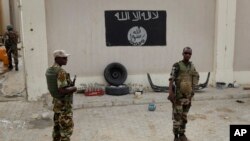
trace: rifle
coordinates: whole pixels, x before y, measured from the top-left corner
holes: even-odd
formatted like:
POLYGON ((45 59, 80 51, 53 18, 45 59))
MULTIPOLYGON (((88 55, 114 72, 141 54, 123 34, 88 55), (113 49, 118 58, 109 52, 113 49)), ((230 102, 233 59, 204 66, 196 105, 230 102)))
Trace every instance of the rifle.
MULTIPOLYGON (((73 81, 71 81, 70 75, 68 72, 67 75, 68 86, 67 86, 64 88, 70 87, 74 87, 75 86, 76 76, 75 74, 74 77, 73 81)), ((71 97, 73 93, 74 92, 70 93, 68 94, 70 95, 66 95, 67 98, 67 96, 71 97)), ((71 99, 71 98, 70 97, 70 99, 71 99)))
POLYGON ((66 76, 67 78, 68 86, 65 87, 68 87, 75 86, 76 76, 75 74, 72 82, 72 79, 71 81, 70 74, 68 72, 66 76))
POLYGON ((173 92, 175 96, 175 97, 174 101, 171 101, 172 105, 172 120, 174 120, 174 114, 175 104, 176 100, 175 102, 176 98, 176 94, 177 90, 176 92, 176 87, 175 83, 173 83, 172 88, 173 92))
MULTIPOLYGON (((175 97, 176 97, 176 86, 174 82, 172 82, 172 91, 175 97)), ((170 97, 168 97, 168 101, 169 99, 173 105, 175 102, 175 100, 174 99, 170 99, 170 97)))
POLYGON ((74 78, 71 85, 74 86, 75 86, 76 76, 75 74, 74 77, 74 78))

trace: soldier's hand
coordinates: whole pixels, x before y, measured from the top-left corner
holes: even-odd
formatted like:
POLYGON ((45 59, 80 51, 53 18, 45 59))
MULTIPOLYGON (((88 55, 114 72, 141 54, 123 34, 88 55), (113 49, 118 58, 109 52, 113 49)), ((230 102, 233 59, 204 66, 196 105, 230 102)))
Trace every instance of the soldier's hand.
POLYGON ((194 95, 193 93, 189 98, 190 102, 191 101, 194 95))
POLYGON ((78 89, 74 86, 70 87, 67 87, 66 90, 70 93, 76 92, 77 90, 78 89))
POLYGON ((175 100, 175 95, 174 94, 170 92, 168 97, 168 101, 169 99, 173 104, 175 100))
POLYGON ((74 85, 72 88, 73 92, 76 92, 77 90, 77 89, 74 85))

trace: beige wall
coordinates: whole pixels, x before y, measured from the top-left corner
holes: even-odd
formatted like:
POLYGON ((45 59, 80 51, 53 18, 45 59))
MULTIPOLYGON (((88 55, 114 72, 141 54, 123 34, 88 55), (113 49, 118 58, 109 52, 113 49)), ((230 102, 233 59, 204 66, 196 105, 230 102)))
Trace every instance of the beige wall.
MULTIPOLYGON (((2 0, 0 0, 0 35, 3 35, 4 34, 4 30, 3 19, 3 11, 2 4, 2 0)), ((1 42, 1 41, 0 40, 0 42, 1 42)))
POLYGON ((72 1, 66 0, 45 0, 47 29, 48 50, 49 58, 49 64, 53 63, 51 52, 56 49, 64 49, 73 55, 69 59, 69 63, 66 68, 73 73, 83 76, 99 76, 103 74, 103 71, 106 65, 112 62, 119 62, 125 65, 129 74, 145 74, 146 72, 157 73, 169 73, 172 65, 176 61, 182 59, 181 52, 184 46, 189 46, 193 48, 193 57, 192 59, 199 71, 204 72, 212 71, 213 61, 213 57, 215 18, 215 0, 191 0, 187 1, 157 0, 152 1, 138 0, 137 1, 131 0, 76 0, 72 1), (167 10, 167 46, 161 47, 106 47, 105 38, 104 10, 167 10))
MULTIPOLYGON (((145 86, 149 86, 146 76, 146 72, 150 72, 154 82, 160 85, 167 85, 171 65, 177 60, 181 59, 181 52, 183 47, 189 45, 195 50, 192 59, 201 75, 201 82, 204 82, 208 71, 212 71, 211 79, 210 83, 215 84, 216 81, 232 82, 234 80, 241 84, 249 84, 250 71, 237 71, 233 70, 234 57, 242 56, 240 52, 237 56, 238 47, 233 45, 240 43, 238 40, 240 33, 238 33, 239 24, 237 25, 235 38, 235 21, 241 21, 235 18, 236 10, 236 0, 195 0, 183 1, 177 0, 173 1, 169 0, 137 0, 136 2, 131 0, 111 0, 102 1, 100 0, 76 0, 72 1, 66 0, 45 0, 45 6, 42 0, 23 0, 22 11, 22 33, 24 36, 23 44, 25 57, 26 78, 28 95, 30 100, 34 100, 47 91, 44 74, 47 67, 47 61, 51 65, 53 61, 51 52, 55 49, 65 49, 72 55, 66 68, 69 71, 78 75, 77 86, 81 83, 98 82, 103 81, 103 70, 108 63, 115 61, 121 62, 127 67, 129 75, 126 83, 141 83, 145 86), (105 42, 105 37, 104 10, 167 10, 167 47, 106 47, 105 42), (36 58, 41 55, 45 60, 36 58), (46 10, 46 16, 43 14, 46 10)), ((241 7, 238 3, 238 10, 247 5, 246 0, 241 7)))
POLYGON ((2 28, 3 32, 6 30, 6 27, 9 23, 10 25, 10 19, 9 4, 9 0, 2 0, 0 1, 2 5, 0 12, 1 10, 2 13, 0 15, 2 15, 2 22, 1 22, 3 29, 2 28))
POLYGON ((21 36, 23 37, 23 41, 21 43, 22 48, 24 55, 23 57, 24 61, 25 79, 26 83, 26 89, 28 97, 28 100, 37 100, 44 94, 48 92, 46 82, 45 73, 48 66, 47 46, 46 31, 45 8, 45 4, 44 0, 22 0, 20 4, 22 5, 21 13, 21 25, 22 29, 21 36))
POLYGON ((21 9, 20 5, 20 1, 18 0, 11 0, 9 1, 10 3, 10 16, 11 14, 10 19, 11 23, 16 31, 20 33, 21 32, 20 19, 21 19, 20 16, 20 7, 21 9))
POLYGON ((250 54, 249 56, 250 48, 249 44, 250 34, 250 19, 249 15, 250 11, 250 1, 248 0, 238 0, 237 3, 236 19, 235 40, 235 46, 234 71, 249 71, 250 69, 250 54))

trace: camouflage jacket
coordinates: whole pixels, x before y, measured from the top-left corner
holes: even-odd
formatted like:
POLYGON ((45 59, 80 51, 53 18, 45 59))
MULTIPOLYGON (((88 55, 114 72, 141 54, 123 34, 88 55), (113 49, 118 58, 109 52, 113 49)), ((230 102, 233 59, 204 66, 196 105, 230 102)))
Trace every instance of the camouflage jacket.
POLYGON ((190 63, 189 61, 186 65, 183 61, 179 61, 173 65, 172 70, 169 78, 173 80, 176 87, 176 94, 177 98, 185 97, 189 97, 194 94, 193 90, 194 86, 198 84, 199 79, 199 75, 194 66, 191 61, 190 63))
POLYGON ((8 47, 8 46, 17 45, 19 36, 17 32, 13 31, 9 31, 5 33, 3 37, 5 46, 8 47))

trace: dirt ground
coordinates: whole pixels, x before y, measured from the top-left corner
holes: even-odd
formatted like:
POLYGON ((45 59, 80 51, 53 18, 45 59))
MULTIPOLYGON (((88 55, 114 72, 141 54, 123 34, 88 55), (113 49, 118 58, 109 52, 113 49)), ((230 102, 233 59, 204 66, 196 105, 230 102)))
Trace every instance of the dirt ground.
MULTIPOLYGON (((147 110, 147 104, 137 105, 118 106, 95 108, 86 108, 74 110, 74 123, 75 121, 74 133, 72 137, 72 141, 83 141, 81 140, 95 141, 169 141, 173 140, 171 113, 171 107, 170 103, 158 103, 157 105, 156 111, 152 112, 147 110)), ((187 135, 191 141, 229 141, 229 126, 232 124, 250 124, 250 116, 249 111, 250 101, 249 97, 244 99, 231 99, 217 100, 195 101, 193 103, 188 118, 189 121, 187 125, 187 135)), ((52 125, 53 125, 52 119, 53 113, 44 107, 42 103, 26 102, 15 102, 0 102, 0 138, 4 141, 38 141, 51 140, 52 125)))
POLYGON ((22 52, 23 51, 19 50, 19 71, 15 71, 15 69, 8 71, 8 66, 4 66, 2 62, 0 62, 0 101, 7 101, 24 100, 26 97, 25 85, 24 70, 23 60, 22 56, 22 52))

